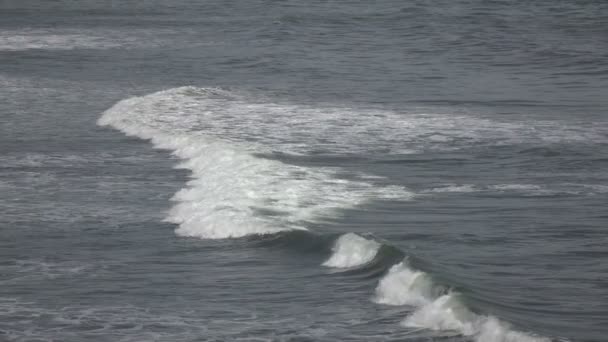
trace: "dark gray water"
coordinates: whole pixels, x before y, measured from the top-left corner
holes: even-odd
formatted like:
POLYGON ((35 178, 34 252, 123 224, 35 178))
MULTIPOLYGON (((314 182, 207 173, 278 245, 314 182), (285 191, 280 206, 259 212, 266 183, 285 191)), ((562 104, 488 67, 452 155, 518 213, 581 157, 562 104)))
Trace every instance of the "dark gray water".
POLYGON ((216 1, 67 1, 3 0, 0 5, 0 341, 461 341, 491 342, 606 341, 608 329, 608 3, 602 1, 216 1))

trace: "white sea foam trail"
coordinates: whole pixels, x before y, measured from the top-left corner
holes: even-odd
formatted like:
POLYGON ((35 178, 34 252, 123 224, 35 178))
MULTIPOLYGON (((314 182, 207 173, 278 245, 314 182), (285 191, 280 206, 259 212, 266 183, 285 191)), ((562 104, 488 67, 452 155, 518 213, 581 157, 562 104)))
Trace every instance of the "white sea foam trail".
POLYGON ((547 144, 558 142, 606 142, 607 127, 604 123, 578 124, 559 122, 501 122, 480 117, 472 114, 440 113, 423 108, 410 108, 405 112, 377 109, 340 106, 313 106, 274 101, 255 95, 212 88, 180 87, 126 100, 116 105, 113 114, 105 113, 113 118, 103 119, 107 124, 116 123, 122 130, 126 124, 135 124, 173 135, 179 132, 198 132, 227 143, 244 145, 248 151, 254 149, 258 152, 278 152, 303 155, 311 153, 374 155, 380 150, 384 154, 402 155, 427 150, 451 150, 487 144, 492 146, 528 142, 547 144), (120 110, 128 112, 121 115, 116 114, 120 110))
POLYGON ((237 126, 231 132, 225 131, 234 117, 225 117, 216 97, 223 98, 224 103, 240 109, 243 116, 248 116, 249 106, 240 102, 238 106, 230 103, 230 96, 222 92, 187 87, 160 92, 121 101, 106 111, 98 121, 99 125, 115 127, 128 135, 150 140, 155 147, 170 150, 183 161, 178 167, 192 170, 192 179, 184 189, 177 192, 173 198, 176 203, 165 219, 179 225, 175 232, 179 235, 213 239, 239 237, 254 234, 270 234, 285 230, 304 229, 306 222, 318 221, 330 217, 340 210, 354 207, 370 199, 396 198, 407 199, 412 194, 402 187, 392 186, 379 186, 363 181, 340 179, 332 169, 302 167, 256 156, 261 152, 272 151, 272 147, 252 140, 246 143, 237 139, 252 135, 247 126, 237 126), (198 114, 188 110, 194 106, 207 109, 198 114))
POLYGON ((381 246, 381 244, 373 240, 364 238, 354 233, 348 233, 339 237, 336 241, 332 249, 332 254, 330 258, 322 264, 323 266, 337 268, 350 268, 364 265, 372 261, 376 256, 381 246))
POLYGON ((551 342, 549 338, 537 336, 514 330, 506 323, 492 316, 485 316, 474 313, 464 305, 458 293, 449 291, 445 288, 434 283, 430 276, 425 272, 414 270, 408 266, 407 260, 393 266, 380 281, 373 299, 377 303, 389 305, 408 305, 414 308, 413 312, 402 321, 402 325, 412 328, 421 328, 438 331, 454 331, 466 336, 470 336, 475 342, 551 342))

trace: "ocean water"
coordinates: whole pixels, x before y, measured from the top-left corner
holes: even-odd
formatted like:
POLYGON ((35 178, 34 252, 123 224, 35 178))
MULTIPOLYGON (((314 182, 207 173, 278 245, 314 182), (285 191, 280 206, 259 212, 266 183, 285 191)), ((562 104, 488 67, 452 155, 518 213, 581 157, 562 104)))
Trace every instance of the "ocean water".
POLYGON ((598 342, 608 340, 608 3, 604 1, 442 0, 383 1, 159 0, 132 1, 0 0, 0 341, 295 341, 353 341, 598 342))

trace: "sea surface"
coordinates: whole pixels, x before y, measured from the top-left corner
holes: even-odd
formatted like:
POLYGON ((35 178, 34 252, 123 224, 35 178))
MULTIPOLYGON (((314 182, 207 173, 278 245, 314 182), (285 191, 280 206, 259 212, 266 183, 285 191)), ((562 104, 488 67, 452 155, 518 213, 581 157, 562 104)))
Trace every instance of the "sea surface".
POLYGON ((233 341, 597 342, 608 341, 608 2, 596 0, 378 0, 170 0, 112 1, 104 0, 1 0, 0 5, 0 341, 64 342, 233 341))

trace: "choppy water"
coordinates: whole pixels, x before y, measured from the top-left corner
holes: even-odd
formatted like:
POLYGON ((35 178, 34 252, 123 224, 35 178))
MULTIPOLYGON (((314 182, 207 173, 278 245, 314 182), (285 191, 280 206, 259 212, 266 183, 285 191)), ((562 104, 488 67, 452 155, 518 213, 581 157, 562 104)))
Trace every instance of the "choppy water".
POLYGON ((0 341, 467 341, 488 342, 605 341, 608 334, 608 6, 604 1, 259 1, 140 1, 135 4, 113 1, 2 1, 0 8, 0 341))

